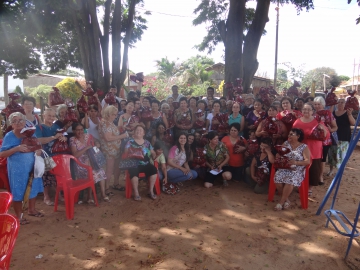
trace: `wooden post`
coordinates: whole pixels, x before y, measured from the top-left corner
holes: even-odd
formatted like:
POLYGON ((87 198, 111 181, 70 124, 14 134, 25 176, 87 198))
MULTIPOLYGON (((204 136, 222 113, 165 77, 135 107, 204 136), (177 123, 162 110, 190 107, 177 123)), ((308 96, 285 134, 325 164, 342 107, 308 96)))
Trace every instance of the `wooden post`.
POLYGON ((8 90, 8 75, 6 74, 3 75, 4 81, 3 80, 4 93, 4 97, 5 105, 6 107, 9 103, 8 90))

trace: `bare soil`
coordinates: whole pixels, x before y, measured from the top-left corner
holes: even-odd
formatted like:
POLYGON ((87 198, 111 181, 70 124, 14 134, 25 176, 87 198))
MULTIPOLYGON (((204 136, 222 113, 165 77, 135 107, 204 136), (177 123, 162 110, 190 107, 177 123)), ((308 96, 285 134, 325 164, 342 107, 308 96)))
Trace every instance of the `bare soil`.
MULTIPOLYGON (((229 187, 223 188, 219 183, 211 189, 205 189, 199 180, 185 183, 179 194, 172 196, 163 194, 154 202, 146 196, 146 181, 140 183, 143 201, 137 202, 125 198, 125 193, 116 191, 110 203, 100 202, 99 207, 85 204, 75 206, 75 219, 66 221, 64 203, 60 203, 58 212, 42 203, 42 197, 38 197, 37 208, 45 214, 45 218, 26 217, 32 223, 21 227, 11 261, 12 269, 210 269, 328 269, 360 269, 360 246, 355 240, 347 260, 343 260, 349 239, 337 233, 333 227, 325 228, 326 219, 323 213, 319 216, 315 214, 333 178, 325 177, 325 185, 314 188, 314 196, 309 199, 309 210, 300 209, 299 193, 293 192, 291 196, 292 209, 276 212, 272 210, 279 198, 275 195, 275 202, 267 202, 267 195, 257 195, 244 183, 230 182, 229 187), (40 260, 34 257, 40 254, 44 255, 40 260)), ((360 151, 356 148, 344 173, 335 208, 343 212, 350 220, 354 219, 360 197, 360 189, 358 183, 360 171, 359 155, 360 151)), ((324 208, 329 210, 331 199, 324 208)))

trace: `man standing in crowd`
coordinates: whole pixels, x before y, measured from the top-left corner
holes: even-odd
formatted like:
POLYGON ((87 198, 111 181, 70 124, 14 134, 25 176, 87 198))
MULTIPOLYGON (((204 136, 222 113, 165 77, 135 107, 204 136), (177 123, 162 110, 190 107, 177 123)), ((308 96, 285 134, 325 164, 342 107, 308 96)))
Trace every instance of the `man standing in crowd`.
POLYGON ((166 98, 173 98, 174 103, 175 102, 179 102, 180 98, 184 97, 183 96, 183 95, 178 93, 178 87, 177 85, 173 85, 171 89, 172 91, 172 95, 170 95, 166 98))
POLYGON ((214 100, 214 96, 215 90, 213 87, 208 87, 207 90, 207 96, 204 98, 202 99, 208 104, 209 99, 210 100, 214 100))
MULTIPOLYGON (((112 85, 111 84, 109 92, 112 92, 115 96, 116 99, 119 103, 122 99, 120 97, 116 96, 117 92, 117 90, 116 86, 112 85)), ((101 103, 101 105, 103 109, 109 105, 105 102, 105 99, 103 99, 101 103)))

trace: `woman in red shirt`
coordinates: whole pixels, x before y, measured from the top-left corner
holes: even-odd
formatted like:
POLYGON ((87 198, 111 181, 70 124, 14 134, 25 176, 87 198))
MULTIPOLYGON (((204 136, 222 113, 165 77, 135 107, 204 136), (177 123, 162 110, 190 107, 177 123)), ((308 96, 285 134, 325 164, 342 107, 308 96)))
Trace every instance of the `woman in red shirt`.
POLYGON ((239 137, 239 134, 241 127, 239 123, 232 123, 230 126, 230 135, 223 137, 222 142, 224 143, 228 150, 230 158, 226 170, 231 172, 233 180, 238 181, 242 180, 244 175, 243 169, 244 163, 245 157, 244 159, 244 154, 246 150, 247 141, 243 137, 239 137))
MULTIPOLYGON (((321 140, 316 140, 309 138, 313 130, 319 123, 315 118, 315 110, 312 104, 306 103, 303 108, 302 111, 303 116, 295 121, 292 128, 302 129, 304 133, 304 138, 303 142, 308 146, 311 153, 311 157, 312 161, 309 171, 309 190, 308 192, 310 197, 312 194, 312 187, 319 185, 321 169, 322 156, 322 152, 323 144, 321 140)), ((324 132, 326 136, 328 132, 326 127, 320 124, 320 127, 324 132)))

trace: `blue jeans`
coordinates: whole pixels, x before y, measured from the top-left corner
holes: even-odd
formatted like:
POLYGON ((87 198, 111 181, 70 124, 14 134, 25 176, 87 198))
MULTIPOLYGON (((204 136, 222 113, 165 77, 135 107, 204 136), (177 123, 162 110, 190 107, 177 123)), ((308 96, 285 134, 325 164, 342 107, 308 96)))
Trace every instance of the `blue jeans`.
POLYGON ((174 183, 181 182, 192 179, 196 179, 197 177, 198 176, 196 171, 192 170, 186 175, 179 169, 171 169, 167 171, 168 181, 169 182, 174 183))

